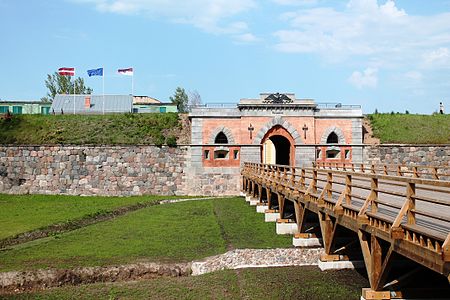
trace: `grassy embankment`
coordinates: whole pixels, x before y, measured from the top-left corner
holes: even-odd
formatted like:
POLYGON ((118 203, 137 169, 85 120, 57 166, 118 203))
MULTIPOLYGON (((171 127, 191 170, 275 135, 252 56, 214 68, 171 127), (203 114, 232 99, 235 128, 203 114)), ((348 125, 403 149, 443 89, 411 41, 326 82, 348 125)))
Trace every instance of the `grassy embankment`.
POLYGON ((93 216, 119 208, 136 204, 152 202, 163 199, 172 199, 181 197, 167 196, 146 196, 124 197, 90 197, 50 195, 10 195, 0 194, 0 240, 9 237, 25 232, 34 230, 58 223, 79 219, 90 216, 93 216))
MULTIPOLYGON (((139 261, 184 262, 226 252, 227 249, 240 248, 264 248, 291 247, 291 237, 275 235, 275 223, 264 223, 264 214, 255 214, 255 207, 250 207, 240 198, 193 201, 148 207, 114 219, 43 239, 19 245, 0 253, 0 271, 21 270, 44 268, 71 268, 81 266, 99 266, 131 263, 139 261)), ((18 205, 16 212, 10 211, 10 215, 19 214, 21 210, 18 205)), ((42 217, 50 215, 43 212, 42 217)))
POLYGON ((372 114, 368 116, 371 122, 373 132, 375 137, 379 138, 381 143, 393 143, 416 144, 450 144, 450 115, 423 115, 401 114, 372 114))
POLYGON ((19 115, 13 116, 12 120, 0 120, 0 138, 1 144, 29 144, 33 145, 48 144, 74 144, 78 145, 85 144, 153 144, 160 145, 164 144, 175 145, 176 141, 176 137, 181 127, 178 118, 178 114, 173 113, 157 114, 128 114, 92 115, 19 115))
POLYGON ((312 300, 323 299, 360 299, 361 288, 369 286, 367 280, 353 270, 328 271, 322 272, 316 267, 290 267, 286 268, 263 268, 222 271, 195 277, 167 278, 160 278, 144 281, 115 283, 107 284, 102 283, 77 286, 68 286, 34 293, 12 296, 11 299, 104 299, 217 299, 308 299, 312 300))

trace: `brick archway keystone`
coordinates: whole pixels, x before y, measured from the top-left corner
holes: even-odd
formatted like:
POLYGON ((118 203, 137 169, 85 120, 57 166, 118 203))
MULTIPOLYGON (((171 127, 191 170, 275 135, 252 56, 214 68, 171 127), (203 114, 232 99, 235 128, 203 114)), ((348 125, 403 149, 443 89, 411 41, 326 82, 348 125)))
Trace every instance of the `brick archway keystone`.
POLYGON ((279 116, 277 116, 263 126, 258 132, 254 139, 253 144, 261 144, 262 140, 268 131, 275 126, 279 125, 286 129, 295 141, 295 144, 303 144, 303 142, 300 135, 293 125, 291 124, 286 120, 279 116))

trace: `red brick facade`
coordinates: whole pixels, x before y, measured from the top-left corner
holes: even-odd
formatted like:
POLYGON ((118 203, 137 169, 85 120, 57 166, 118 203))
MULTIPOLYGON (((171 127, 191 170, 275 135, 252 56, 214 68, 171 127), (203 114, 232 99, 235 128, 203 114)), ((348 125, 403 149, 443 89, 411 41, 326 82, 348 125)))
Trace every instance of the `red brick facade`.
MULTIPOLYGON (((289 151, 289 164, 296 165, 306 154, 307 160, 353 162, 353 146, 362 143, 362 130, 358 127, 361 122, 362 114, 360 108, 348 108, 338 105, 331 107, 321 108, 311 100, 297 100, 293 94, 286 94, 290 101, 285 102, 267 102, 268 94, 261 94, 261 99, 244 99, 238 104, 236 109, 203 109, 199 115, 192 114, 191 118, 202 120, 197 132, 193 130, 193 137, 202 148, 202 167, 240 167, 243 147, 250 151, 253 159, 263 160, 263 144, 269 139, 276 141, 284 140, 276 136, 283 137, 289 141, 289 147, 283 146, 283 151, 289 151), (215 139, 220 132, 224 133, 227 138, 227 144, 216 143, 215 139), (328 139, 331 133, 338 137, 333 139, 328 139), (200 136, 198 130, 201 134, 201 138, 197 140, 195 134, 200 136), (335 141, 327 143, 327 139, 335 141)), ((274 145, 275 149, 282 144, 274 145)))

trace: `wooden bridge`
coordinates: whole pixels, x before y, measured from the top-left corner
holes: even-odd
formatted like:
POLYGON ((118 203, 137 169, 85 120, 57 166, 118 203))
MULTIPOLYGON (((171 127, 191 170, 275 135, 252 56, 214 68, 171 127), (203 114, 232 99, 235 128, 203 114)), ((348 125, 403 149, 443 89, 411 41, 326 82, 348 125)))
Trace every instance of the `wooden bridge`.
POLYGON ((437 277, 441 285, 423 287, 422 292, 426 291, 428 298, 433 298, 434 292, 441 289, 450 298, 448 287, 450 279, 450 167, 410 166, 348 164, 336 163, 317 163, 311 168, 245 163, 242 172, 242 190, 249 196, 268 206, 270 211, 279 213, 280 222, 296 222, 299 237, 310 237, 316 235, 321 237, 324 249, 321 261, 354 260, 363 260, 368 274, 370 289, 363 289, 363 298, 368 299, 389 299, 407 296, 406 283, 417 279, 419 273, 428 272, 437 277), (319 226, 312 226, 316 221, 319 226))

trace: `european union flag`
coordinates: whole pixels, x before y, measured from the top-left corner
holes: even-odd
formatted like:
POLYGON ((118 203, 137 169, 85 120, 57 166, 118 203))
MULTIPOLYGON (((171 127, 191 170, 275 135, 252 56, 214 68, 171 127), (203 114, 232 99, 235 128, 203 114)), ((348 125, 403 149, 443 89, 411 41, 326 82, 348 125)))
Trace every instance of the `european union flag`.
POLYGON ((103 68, 97 68, 99 69, 95 69, 87 70, 87 72, 89 77, 94 76, 103 76, 103 68))

